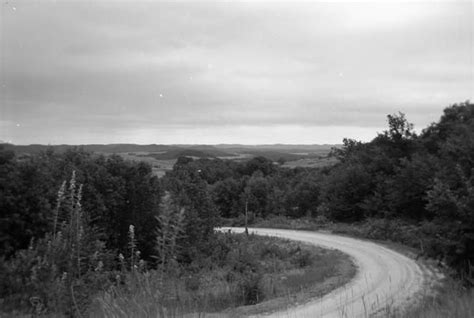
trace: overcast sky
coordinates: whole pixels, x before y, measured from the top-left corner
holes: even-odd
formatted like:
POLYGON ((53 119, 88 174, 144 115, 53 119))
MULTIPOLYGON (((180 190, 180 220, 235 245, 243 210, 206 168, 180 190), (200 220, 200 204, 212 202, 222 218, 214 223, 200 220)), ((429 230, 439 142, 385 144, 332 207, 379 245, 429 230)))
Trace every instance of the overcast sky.
POLYGON ((340 143, 344 137, 367 141, 386 128, 386 115, 402 111, 418 130, 439 119, 444 107, 473 98, 474 10, 472 1, 320 2, 278 2, 268 1, 236 2, 59 1, 55 2, 2 0, 0 33, 1 59, 0 140, 18 144, 150 143, 239 143, 250 144, 273 143, 340 143))

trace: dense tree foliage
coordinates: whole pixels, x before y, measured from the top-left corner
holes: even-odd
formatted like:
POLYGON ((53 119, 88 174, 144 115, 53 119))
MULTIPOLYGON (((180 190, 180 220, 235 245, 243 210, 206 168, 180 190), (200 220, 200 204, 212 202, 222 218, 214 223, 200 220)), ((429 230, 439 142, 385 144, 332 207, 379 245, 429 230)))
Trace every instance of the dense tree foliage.
POLYGON ((52 228, 52 213, 59 186, 75 170, 77 182, 83 184, 83 199, 82 204, 90 219, 91 225, 99 229, 108 249, 121 251, 128 241, 127 234, 129 225, 133 224, 137 230, 137 239, 144 257, 151 255, 154 247, 153 239, 162 191, 158 179, 152 175, 151 167, 143 163, 135 163, 123 160, 120 156, 105 157, 93 155, 80 149, 73 149, 60 154, 49 151, 28 157, 16 158, 8 153, 2 152, 1 158, 6 158, 0 166, 0 195, 1 225, 0 250, 2 254, 8 256, 18 249, 27 248, 32 238, 41 238, 52 228))

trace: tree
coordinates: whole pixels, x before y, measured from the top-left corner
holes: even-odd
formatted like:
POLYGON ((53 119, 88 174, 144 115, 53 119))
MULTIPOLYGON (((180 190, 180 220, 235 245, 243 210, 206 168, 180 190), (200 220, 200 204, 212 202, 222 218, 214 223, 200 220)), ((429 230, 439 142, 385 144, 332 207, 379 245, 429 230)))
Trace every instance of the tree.
POLYGON ((20 160, 15 158, 0 166, 6 172, 0 176, 0 208, 2 212, 1 233, 0 239, 1 253, 10 256, 15 250, 27 248, 32 238, 42 238, 51 229, 52 221, 51 211, 56 198, 55 185, 61 182, 75 171, 77 183, 84 184, 82 205, 88 212, 93 226, 99 228, 109 249, 122 250, 127 246, 128 239, 127 235, 129 224, 136 225, 138 246, 146 259, 154 252, 154 230, 162 191, 159 180, 153 175, 150 165, 126 161, 117 155, 108 157, 93 155, 77 147, 61 154, 48 151, 26 157, 20 160))
POLYGON ((337 221, 350 222, 362 220, 364 216, 363 202, 370 194, 373 187, 371 175, 365 170, 364 166, 357 164, 348 164, 334 168, 331 172, 324 180, 321 193, 321 201, 328 213, 327 217, 337 221))
POLYGON ((217 182, 211 187, 211 191, 214 202, 219 211, 219 215, 226 218, 235 217, 240 213, 238 210, 239 199, 241 191, 240 183, 236 179, 232 178, 227 178, 217 182))
POLYGON ((432 184, 435 173, 438 168, 436 159, 429 155, 423 155, 416 153, 410 159, 406 159, 401 160, 400 165, 396 169, 394 176, 387 180, 387 194, 385 197, 390 214, 389 217, 401 217, 419 221, 423 219, 429 219, 433 216, 425 209, 427 203, 426 194, 432 184))
POLYGON ((410 139, 416 136, 413 130, 413 124, 409 123, 406 119, 403 113, 399 112, 398 114, 387 115, 387 117, 389 128, 388 130, 384 132, 384 136, 391 140, 395 142, 399 142, 404 139, 410 139))
POLYGON ((247 191, 245 195, 246 201, 248 204, 248 209, 253 212, 257 216, 261 217, 265 217, 269 214, 268 205, 268 199, 271 189, 267 178, 264 177, 263 173, 258 169, 248 180, 246 187, 247 191))
POLYGON ((275 172, 276 168, 272 161, 262 156, 258 156, 251 159, 247 162, 243 168, 243 174, 251 176, 252 175, 256 172, 259 171, 264 175, 262 176, 267 176, 275 172))
POLYGON ((287 189, 286 193, 285 204, 287 208, 287 215, 294 217, 301 217, 309 215, 316 216, 316 212, 317 208, 320 203, 321 181, 321 175, 314 173, 309 173, 299 177, 293 185, 287 189))
POLYGON ((209 253, 208 247, 214 235, 214 228, 217 224, 218 220, 218 211, 213 200, 207 184, 204 179, 201 178, 200 173, 193 165, 175 165, 172 171, 167 174, 166 179, 166 187, 173 197, 177 205, 185 209, 184 218, 184 228, 183 237, 179 243, 183 248, 180 254, 182 262, 191 262, 200 258, 207 253, 209 253))

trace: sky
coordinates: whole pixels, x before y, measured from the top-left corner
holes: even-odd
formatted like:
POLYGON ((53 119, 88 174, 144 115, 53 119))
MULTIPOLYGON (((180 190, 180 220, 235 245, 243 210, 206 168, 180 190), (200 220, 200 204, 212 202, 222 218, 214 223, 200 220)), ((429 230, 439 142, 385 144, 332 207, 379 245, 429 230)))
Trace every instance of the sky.
POLYGON ((368 142, 387 127, 386 115, 403 112, 418 132, 440 118, 444 107, 473 98, 474 86, 474 10, 472 1, 302 1, 205 1, 34 1, 2 0, 0 10, 0 140, 17 144, 79 144, 102 143, 210 144, 229 143, 254 144, 337 144, 345 137, 368 142))

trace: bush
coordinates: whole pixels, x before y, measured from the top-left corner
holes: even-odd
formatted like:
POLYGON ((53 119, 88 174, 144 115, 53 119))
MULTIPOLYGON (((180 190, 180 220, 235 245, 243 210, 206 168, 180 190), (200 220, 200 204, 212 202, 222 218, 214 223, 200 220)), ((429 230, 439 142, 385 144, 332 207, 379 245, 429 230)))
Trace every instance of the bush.
POLYGON ((106 255, 103 243, 97 240, 94 232, 84 220, 84 214, 81 207, 82 186, 77 187, 74 172, 68 188, 64 182, 58 193, 58 200, 56 208, 53 212, 53 231, 49 233, 43 238, 31 243, 28 249, 18 251, 11 259, 0 261, 2 287, 0 293, 0 297, 4 299, 3 310, 7 311, 17 308, 28 308, 27 312, 37 314, 62 313, 68 315, 80 315, 84 313, 90 303, 93 292, 109 279, 103 270, 104 262, 100 259, 106 255))
POLYGON ((262 286, 262 282, 263 276, 261 273, 257 273, 247 272, 243 276, 239 283, 239 288, 242 295, 242 303, 245 305, 252 305, 260 302, 264 300, 265 296, 262 286))
POLYGON ((301 250, 296 253, 292 260, 292 263, 296 265, 300 268, 305 268, 303 267, 311 266, 313 263, 313 256, 310 251, 306 250, 301 250))

